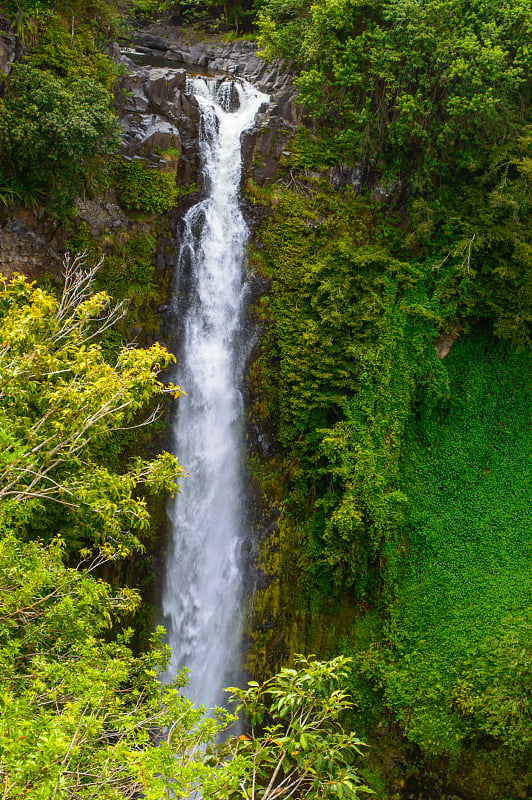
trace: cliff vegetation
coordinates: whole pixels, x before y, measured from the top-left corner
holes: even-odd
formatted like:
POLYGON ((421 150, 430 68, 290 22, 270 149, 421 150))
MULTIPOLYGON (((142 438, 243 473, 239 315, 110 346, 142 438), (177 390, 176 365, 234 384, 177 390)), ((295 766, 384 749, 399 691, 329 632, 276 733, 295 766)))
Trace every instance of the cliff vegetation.
POLYGON ((66 288, 40 275, 39 286, 18 275, 1 285, 0 624, 0 787, 4 800, 188 795, 200 783, 205 797, 306 796, 356 798, 370 786, 382 800, 413 796, 514 800, 531 795, 531 522, 530 501, 532 297, 531 0, 234 0, 154 2, 7 0, 1 3, 0 200, 2 217, 32 215, 36 226, 55 219, 60 245, 87 252, 89 274, 66 267, 66 288), (184 139, 172 138, 133 159, 119 147, 119 113, 138 100, 138 83, 123 84, 112 44, 132 26, 162 13, 171 24, 214 27, 232 36, 253 30, 266 59, 283 59, 296 78, 298 113, 276 121, 274 175, 261 169, 268 154, 257 144, 245 176, 245 196, 255 227, 249 262, 267 287, 252 310, 264 332, 250 371, 251 419, 274 445, 253 457, 253 476, 276 522, 262 543, 259 560, 266 579, 256 594, 249 665, 261 683, 233 692, 249 715, 250 732, 217 751, 214 739, 228 718, 206 719, 179 694, 180 679, 162 693, 155 677, 168 658, 157 637, 149 648, 138 617, 139 594, 119 579, 125 558, 141 560, 151 521, 181 471, 171 456, 132 460, 156 403, 179 388, 162 386, 157 376, 173 359, 153 338, 170 274, 157 272, 159 246, 167 237, 168 213, 197 189, 192 150, 194 108, 176 122, 184 139), (123 342, 139 331, 150 347, 131 350, 123 342), (369 766, 358 761, 363 746, 353 731, 372 744, 369 766), (129 302, 128 314, 113 310, 110 292, 129 302), (105 266, 95 274, 90 268, 106 253, 105 266), (299 662, 290 666, 300 652, 319 654, 299 662))
POLYGON ((267 331, 251 373, 256 397, 252 416, 277 440, 276 454, 256 460, 255 475, 278 510, 278 526, 264 545, 260 564, 274 582, 259 594, 252 667, 259 671, 306 648, 353 656, 352 688, 359 705, 353 723, 376 744, 378 769, 388 777, 382 796, 399 796, 407 785, 437 796, 440 790, 486 798, 525 796, 530 780, 530 590, 526 565, 530 556, 530 425, 532 272, 530 202, 530 3, 430 2, 328 0, 324 3, 271 1, 262 4, 258 16, 259 43, 266 57, 281 57, 291 64, 307 120, 286 145, 276 175, 266 183, 260 176, 260 150, 247 178, 247 200, 269 210, 256 238, 253 261, 272 286, 256 305, 256 315, 267 331), (391 754, 395 748, 412 766, 398 769, 391 754))

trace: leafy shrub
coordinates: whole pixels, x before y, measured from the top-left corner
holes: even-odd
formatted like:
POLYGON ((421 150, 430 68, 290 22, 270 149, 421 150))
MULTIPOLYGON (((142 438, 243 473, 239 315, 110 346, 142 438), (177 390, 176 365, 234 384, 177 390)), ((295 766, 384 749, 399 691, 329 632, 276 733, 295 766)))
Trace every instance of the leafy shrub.
POLYGON ((154 268, 152 262, 152 258, 154 254, 156 241, 154 236, 140 232, 130 237, 122 244, 115 244, 111 250, 107 253, 100 277, 110 287, 115 285, 118 296, 127 295, 127 291, 132 285, 136 286, 149 287, 152 281, 154 268))
POLYGON ((30 178, 37 190, 45 194, 49 208, 61 217, 66 216, 78 191, 91 158, 98 154, 112 153, 117 145, 117 119, 110 107, 110 94, 94 81, 82 79, 71 82, 61 81, 50 73, 25 65, 15 64, 10 76, 0 113, 0 154, 11 175, 24 182, 30 178))
POLYGON ((127 427, 141 408, 154 398, 169 392, 157 380, 157 374, 173 360, 160 345, 141 351, 122 347, 111 364, 106 360, 102 348, 93 341, 98 332, 103 333, 122 316, 122 307, 109 308, 110 299, 104 291, 90 297, 90 283, 95 273, 80 273, 78 260, 65 262, 66 285, 61 303, 48 292, 36 288, 20 276, 9 283, 0 294, 0 324, 2 336, 0 431, 3 447, 0 457, 0 524, 21 527, 36 510, 42 515, 48 507, 58 504, 70 513, 69 548, 82 530, 101 541, 113 540, 117 547, 134 540, 132 529, 143 530, 148 519, 144 500, 137 499, 135 487, 137 483, 163 489, 168 478, 167 489, 172 490, 176 467, 175 460, 167 454, 147 464, 141 461, 127 473, 114 473, 102 465, 101 454, 114 429, 127 427))
POLYGON ((142 211, 149 213, 161 213, 169 210, 175 206, 178 199, 192 190, 192 187, 185 188, 177 186, 174 174, 149 167, 139 161, 126 161, 122 159, 116 159, 113 166, 113 176, 119 201, 127 210, 142 211))
POLYGON ((95 81, 110 90, 116 76, 116 69, 112 61, 97 50, 92 32, 86 27, 74 28, 74 36, 65 19, 55 15, 49 18, 40 30, 37 43, 31 54, 29 62, 33 67, 52 71, 60 77, 73 81, 84 79, 95 81))

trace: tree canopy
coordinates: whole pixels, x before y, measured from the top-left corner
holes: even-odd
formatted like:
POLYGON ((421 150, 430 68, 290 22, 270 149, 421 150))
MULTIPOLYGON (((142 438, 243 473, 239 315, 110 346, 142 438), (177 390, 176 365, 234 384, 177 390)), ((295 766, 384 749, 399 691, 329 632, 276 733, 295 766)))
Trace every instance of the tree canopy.
POLYGON ((478 150, 482 153, 485 142, 516 135, 525 117, 524 107, 529 99, 532 61, 529 45, 532 33, 532 8, 530 1, 462 0, 330 0, 322 2, 267 0, 259 16, 259 40, 267 57, 282 56, 298 67, 301 98, 318 122, 334 128, 341 151, 353 159, 364 159, 391 175, 416 175, 419 183, 442 178, 442 171, 478 165, 478 150))
POLYGON ((176 491, 178 478, 183 474, 174 457, 165 452, 152 461, 136 459, 128 471, 118 474, 106 467, 102 454, 114 431, 145 422, 140 412, 153 401, 167 394, 179 396, 179 387, 164 386, 157 377, 173 357, 157 343, 147 350, 121 347, 113 364, 108 363, 98 337, 121 316, 122 306, 114 306, 104 292, 92 296, 90 286, 95 271, 80 271, 79 260, 66 260, 64 291, 60 300, 18 275, 0 291, 0 400, 2 449, 0 459, 1 525, 8 529, 31 526, 33 512, 43 513, 55 502, 70 511, 70 548, 86 540, 106 545, 120 553, 139 544, 135 532, 146 527, 149 516, 139 490, 176 491))

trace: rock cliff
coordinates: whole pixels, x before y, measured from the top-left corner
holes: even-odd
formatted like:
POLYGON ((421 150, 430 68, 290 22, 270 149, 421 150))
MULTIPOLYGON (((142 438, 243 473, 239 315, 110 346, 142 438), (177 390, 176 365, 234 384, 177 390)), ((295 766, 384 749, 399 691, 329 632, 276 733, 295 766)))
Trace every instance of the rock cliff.
POLYGON ((258 56, 256 43, 246 41, 226 42, 219 38, 206 38, 193 37, 188 33, 159 23, 135 35, 135 45, 129 53, 137 60, 166 65, 178 64, 190 71, 222 76, 231 76, 247 80, 269 95, 270 101, 258 116, 256 125, 243 136, 243 160, 245 172, 261 184, 274 175, 287 145, 303 115, 301 107, 296 103, 297 91, 293 83, 293 76, 281 61, 265 62, 258 56))
MULTIPOLYGON (((121 128, 121 155, 128 160, 140 160, 151 168, 174 173, 178 184, 184 187, 194 185, 200 192, 202 181, 198 143, 200 116, 197 101, 186 90, 186 73, 208 72, 214 75, 241 77, 254 83, 271 98, 258 117, 255 127, 247 132, 243 140, 244 170, 260 184, 274 176, 286 145, 302 115, 295 101, 296 93, 291 76, 280 63, 266 63, 258 57, 256 43, 241 41, 227 43, 218 38, 205 39, 193 38, 181 30, 159 24, 136 34, 134 51, 120 57, 126 70, 116 87, 115 100, 121 128)), ((7 276, 17 271, 34 278, 43 272, 58 274, 63 250, 68 239, 60 225, 31 212, 0 209, 0 268, 7 276)), ((139 222, 121 207, 112 187, 99 198, 85 197, 77 202, 77 220, 85 224, 94 239, 134 229, 139 222)), ((16 37, 8 30, 0 31, 0 72, 8 73, 17 51, 16 37)), ((174 249, 168 235, 159 236, 156 259, 159 273, 173 269, 174 249)), ((191 195, 177 204, 175 211, 166 215, 171 228, 188 204, 198 196, 191 195)))
POLYGON ((119 114, 122 134, 121 154, 127 158, 142 158, 152 165, 163 169, 167 169, 168 159, 164 154, 170 151, 177 165, 177 181, 185 185, 198 181, 200 174, 200 161, 198 143, 200 116, 198 104, 194 97, 186 92, 186 69, 137 67, 130 60, 126 60, 128 72, 119 82, 116 94, 116 103, 119 114))

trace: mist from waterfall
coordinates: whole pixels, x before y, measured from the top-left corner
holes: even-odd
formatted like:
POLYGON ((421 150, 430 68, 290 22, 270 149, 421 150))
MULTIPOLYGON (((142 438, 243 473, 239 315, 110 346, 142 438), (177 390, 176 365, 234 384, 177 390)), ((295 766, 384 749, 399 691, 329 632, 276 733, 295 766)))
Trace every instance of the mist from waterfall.
POLYGON ((240 342, 244 291, 243 260, 248 231, 239 206, 241 171, 241 134, 252 125, 258 110, 267 97, 243 81, 211 78, 190 78, 188 89, 199 101, 202 117, 200 145, 207 197, 188 211, 181 225, 179 269, 187 278, 187 301, 182 313, 177 382, 186 393, 179 401, 173 432, 173 449, 189 475, 169 509, 172 531, 163 584, 162 611, 173 658, 163 680, 170 680, 182 665, 190 669, 189 698, 208 707, 223 703, 222 689, 236 667, 240 653, 242 585, 239 553, 243 542, 242 439, 243 410, 240 385, 243 367, 240 342))

